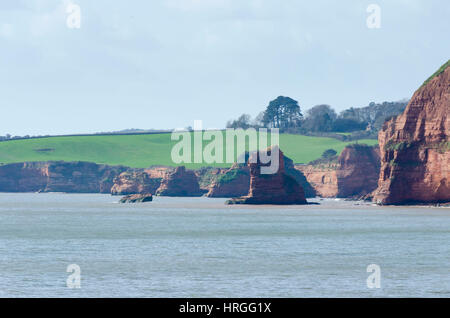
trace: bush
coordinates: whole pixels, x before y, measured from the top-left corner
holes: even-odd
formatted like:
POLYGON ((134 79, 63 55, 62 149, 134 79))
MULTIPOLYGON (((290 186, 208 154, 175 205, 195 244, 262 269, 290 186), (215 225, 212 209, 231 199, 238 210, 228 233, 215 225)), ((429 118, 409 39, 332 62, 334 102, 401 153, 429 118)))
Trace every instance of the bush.
POLYGON ((337 155, 337 152, 333 149, 328 149, 324 151, 321 157, 327 159, 331 158, 337 155))

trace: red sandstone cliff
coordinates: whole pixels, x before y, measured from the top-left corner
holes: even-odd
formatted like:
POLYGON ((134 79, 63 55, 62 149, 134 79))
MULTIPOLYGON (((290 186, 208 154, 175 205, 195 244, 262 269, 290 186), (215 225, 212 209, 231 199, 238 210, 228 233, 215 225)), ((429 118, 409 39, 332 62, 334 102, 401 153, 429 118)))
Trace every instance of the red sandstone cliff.
POLYGON ((379 134, 379 139, 381 159, 381 169, 377 188, 373 194, 373 200, 380 204, 403 204, 415 202, 427 203, 450 202, 450 176, 449 172, 450 162, 450 72, 449 61, 443 68, 442 72, 430 80, 415 92, 403 114, 385 123, 379 134))
POLYGON ((194 197, 201 196, 205 193, 200 189, 197 177, 194 172, 190 170, 186 170, 184 166, 180 166, 173 171, 167 173, 162 181, 160 186, 156 192, 157 195, 164 196, 181 196, 194 197))
POLYGON ((261 167, 266 166, 267 165, 260 162, 260 153, 258 152, 253 153, 250 157, 248 165, 250 172, 250 188, 247 196, 243 196, 238 198, 227 201, 228 204, 275 204, 279 205, 298 204, 307 204, 303 188, 299 184, 295 179, 295 178, 287 174, 285 169, 284 154, 275 146, 266 150, 269 154, 274 151, 278 151, 279 155, 279 166, 278 171, 274 174, 261 174, 261 167))
POLYGON ((296 168, 302 171, 308 181, 314 188, 319 196, 328 198, 335 197, 342 198, 361 197, 373 191, 376 187, 380 169, 380 161, 378 148, 363 145, 355 144, 346 147, 336 161, 303 166, 296 166, 296 168))
MULTIPOLYGON (((245 164, 235 164, 229 169, 221 172, 211 183, 208 189, 207 197, 226 198, 245 196, 249 192, 250 186, 250 169, 247 163, 245 164)), ((285 173, 295 179, 302 187, 305 193, 305 197, 315 197, 316 195, 314 188, 309 183, 302 172, 296 169, 291 159, 285 156, 283 156, 284 161, 285 173)))
POLYGON ((208 192, 206 196, 208 197, 225 198, 244 196, 244 195, 248 194, 250 186, 250 170, 248 166, 244 165, 234 164, 231 168, 227 170, 223 173, 218 176, 215 181, 211 184, 208 192))
POLYGON ((149 193, 154 194, 159 187, 161 183, 162 178, 152 178, 150 174, 145 171, 127 171, 122 173, 118 176, 114 178, 114 184, 111 189, 111 194, 114 195, 144 194, 148 194, 149 193))
POLYGON ((109 193, 115 177, 127 169, 126 167, 101 165, 87 162, 54 162, 34 162, 10 164, 0 166, 0 192, 58 192, 81 193, 109 193))

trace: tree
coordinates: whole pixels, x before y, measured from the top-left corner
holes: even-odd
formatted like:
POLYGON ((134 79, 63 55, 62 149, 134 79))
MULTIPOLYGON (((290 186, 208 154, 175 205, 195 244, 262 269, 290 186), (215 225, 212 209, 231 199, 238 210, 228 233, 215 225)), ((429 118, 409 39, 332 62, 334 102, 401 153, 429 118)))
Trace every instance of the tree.
POLYGON ((263 111, 259 113, 252 122, 252 126, 255 128, 260 128, 265 126, 263 120, 264 122, 264 111, 263 111))
POLYGON ((395 102, 384 102, 380 104, 375 103, 371 102, 368 106, 359 108, 350 108, 345 110, 340 113, 339 118, 346 119, 350 119, 358 122, 363 123, 370 126, 373 130, 378 131, 382 126, 385 121, 392 116, 398 115, 403 112, 406 107, 408 100, 402 100, 395 102))
POLYGON ((334 121, 333 125, 333 129, 331 129, 335 132, 349 132, 358 131, 366 129, 366 128, 368 124, 365 122, 361 122, 351 118, 338 118, 334 121))
POLYGON ((324 151, 321 157, 325 159, 328 159, 333 157, 337 155, 337 152, 333 149, 328 149, 324 151))
POLYGON ((297 101, 289 97, 280 96, 271 101, 267 107, 264 113, 262 121, 265 127, 279 128, 282 130, 293 127, 299 126, 301 121, 302 117, 301 111, 297 101))
POLYGON ((226 126, 227 128, 231 128, 238 129, 236 128, 248 129, 250 126, 251 128, 250 119, 251 119, 250 115, 246 114, 242 114, 237 120, 228 121, 226 126))
POLYGON ((333 126, 333 122, 335 121, 337 116, 335 111, 328 105, 322 104, 324 105, 318 105, 313 107, 307 111, 307 115, 302 126, 303 130, 307 131, 318 132, 327 132, 332 131, 333 126))

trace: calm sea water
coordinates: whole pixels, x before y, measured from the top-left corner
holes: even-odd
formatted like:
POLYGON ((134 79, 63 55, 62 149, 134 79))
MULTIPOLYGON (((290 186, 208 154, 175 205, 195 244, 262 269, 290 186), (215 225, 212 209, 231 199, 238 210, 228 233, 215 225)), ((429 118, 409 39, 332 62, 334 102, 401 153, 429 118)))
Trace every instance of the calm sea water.
POLYGON ((322 205, 281 207, 265 206, 225 206, 223 199, 189 198, 156 198, 151 204, 123 205, 116 203, 119 198, 106 195, 58 194, 11 194, 1 193, 0 198, 0 297, 290 297, 450 297, 450 209, 425 207, 379 207, 364 203, 329 200, 317 200, 322 205), (366 271, 368 264, 378 264, 381 269, 381 289, 369 289, 365 283, 369 275, 366 271), (71 289, 66 286, 68 264, 78 264, 81 269, 81 289, 71 289))

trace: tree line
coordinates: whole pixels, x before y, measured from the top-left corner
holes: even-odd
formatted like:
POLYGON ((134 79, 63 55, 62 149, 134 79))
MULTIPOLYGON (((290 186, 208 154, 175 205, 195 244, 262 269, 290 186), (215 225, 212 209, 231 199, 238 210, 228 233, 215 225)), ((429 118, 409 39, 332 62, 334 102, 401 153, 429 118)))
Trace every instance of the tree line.
POLYGON ((269 102, 268 107, 252 120, 250 115, 244 113, 236 119, 227 122, 227 128, 241 128, 246 129, 251 127, 258 128, 279 128, 280 132, 306 134, 329 133, 349 133, 361 131, 366 131, 377 132, 386 120, 403 112, 407 104, 406 100, 394 102, 372 103, 365 107, 357 108, 349 108, 337 114, 335 110, 329 105, 323 104, 312 107, 303 115, 299 103, 290 97, 280 96, 269 102))

